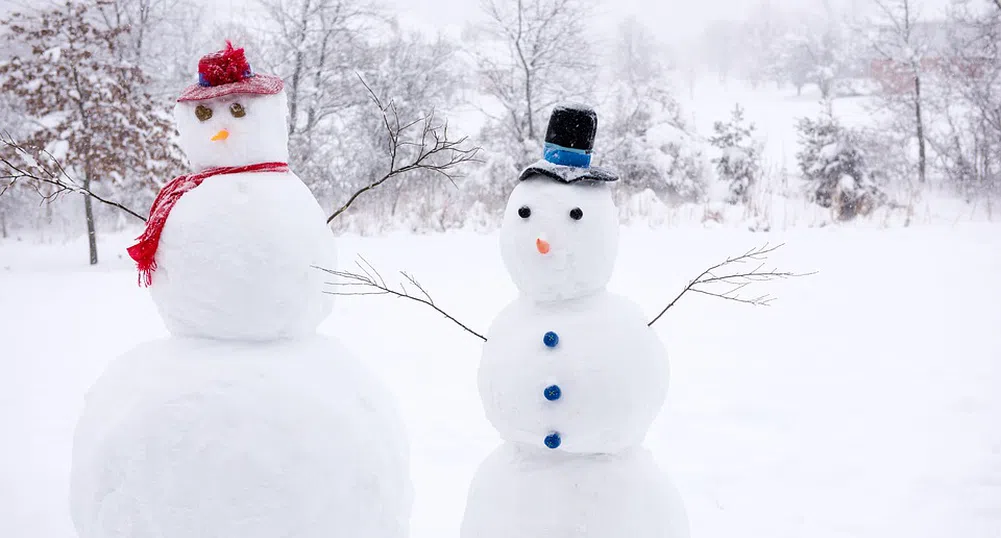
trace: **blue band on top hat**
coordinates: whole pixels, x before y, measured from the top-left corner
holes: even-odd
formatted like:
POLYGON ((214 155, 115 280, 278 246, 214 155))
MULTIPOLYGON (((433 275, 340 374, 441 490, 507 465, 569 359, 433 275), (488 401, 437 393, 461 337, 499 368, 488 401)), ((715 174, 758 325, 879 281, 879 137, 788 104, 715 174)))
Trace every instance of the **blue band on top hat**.
POLYGON ((586 150, 570 148, 551 143, 546 143, 544 151, 544 159, 549 162, 557 165, 581 168, 586 168, 590 166, 591 156, 590 152, 586 150))

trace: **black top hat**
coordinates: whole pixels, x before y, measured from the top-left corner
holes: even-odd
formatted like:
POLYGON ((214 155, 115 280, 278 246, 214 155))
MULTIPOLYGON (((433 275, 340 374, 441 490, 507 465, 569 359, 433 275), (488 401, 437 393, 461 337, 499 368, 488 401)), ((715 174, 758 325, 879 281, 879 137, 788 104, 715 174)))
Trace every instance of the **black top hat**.
POLYGON ((597 126, 597 116, 594 110, 584 105, 561 105, 554 108, 549 121, 543 159, 529 166, 521 174, 518 180, 523 180, 535 174, 540 174, 565 183, 572 183, 580 181, 596 181, 609 182, 618 180, 617 175, 606 169, 590 166, 591 157, 597 126))

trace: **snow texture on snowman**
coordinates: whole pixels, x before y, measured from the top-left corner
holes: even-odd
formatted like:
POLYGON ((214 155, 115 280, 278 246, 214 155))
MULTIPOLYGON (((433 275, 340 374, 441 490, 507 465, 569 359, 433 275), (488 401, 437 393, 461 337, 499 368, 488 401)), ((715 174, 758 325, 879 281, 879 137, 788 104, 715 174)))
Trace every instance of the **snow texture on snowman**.
POLYGON ((275 538, 394 538, 406 536, 412 499, 406 434, 395 403, 382 385, 336 341, 316 334, 317 325, 331 311, 330 296, 323 293, 323 275, 313 266, 335 266, 333 236, 314 196, 287 165, 286 99, 281 78, 252 72, 242 49, 227 48, 200 59, 199 80, 179 97, 175 112, 181 143, 195 173, 171 180, 158 195, 144 233, 130 251, 171 336, 141 345, 113 361, 90 391, 75 433, 71 483, 71 515, 80 538, 275 538))
POLYGON ((587 106, 569 105, 555 108, 549 121, 543 159, 525 169, 507 204, 500 234, 502 259, 521 295, 498 315, 488 332, 478 376, 479 388, 486 415, 506 442, 482 463, 470 488, 461 534, 465 538, 482 538, 526 536, 612 538, 629 537, 671 538, 688 536, 687 516, 674 486, 641 445, 667 394, 669 368, 664 348, 636 304, 605 289, 612 273, 618 245, 618 220, 610 186, 618 177, 608 170, 589 166, 597 125, 597 114, 587 106))

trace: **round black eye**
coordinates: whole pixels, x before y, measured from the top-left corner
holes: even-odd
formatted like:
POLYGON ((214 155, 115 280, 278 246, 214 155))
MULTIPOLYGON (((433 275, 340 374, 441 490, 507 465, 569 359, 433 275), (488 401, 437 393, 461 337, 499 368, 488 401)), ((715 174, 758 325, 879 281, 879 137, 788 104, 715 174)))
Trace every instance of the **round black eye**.
POLYGON ((518 210, 518 214, 521 218, 526 219, 530 217, 531 215, 531 209, 527 206, 523 206, 518 210))
POLYGON ((579 220, 583 217, 583 213, 581 209, 579 208, 574 208, 569 212, 569 216, 574 220, 579 220))
POLYGON ((211 118, 213 114, 212 110, 210 108, 203 105, 198 105, 195 110, 195 114, 198 119, 203 122, 211 118))
POLYGON ((232 115, 237 118, 241 118, 245 116, 246 112, 243 106, 239 103, 233 103, 230 107, 230 111, 232 115))

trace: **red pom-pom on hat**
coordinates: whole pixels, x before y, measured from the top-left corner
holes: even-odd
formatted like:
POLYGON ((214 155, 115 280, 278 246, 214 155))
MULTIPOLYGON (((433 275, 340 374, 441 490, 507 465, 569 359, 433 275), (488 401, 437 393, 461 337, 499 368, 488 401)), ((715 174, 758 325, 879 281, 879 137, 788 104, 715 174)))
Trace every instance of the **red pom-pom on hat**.
POLYGON ((244 48, 234 48, 230 40, 226 40, 226 49, 205 56, 198 62, 199 82, 201 86, 214 86, 237 82, 253 75, 250 65, 245 56, 244 48))
POLYGON ((235 48, 230 40, 226 40, 226 48, 202 57, 198 62, 199 82, 187 88, 178 99, 179 102, 211 99, 231 94, 247 94, 268 95, 280 93, 284 86, 283 81, 278 77, 271 75, 255 74, 246 58, 244 48, 235 48))

